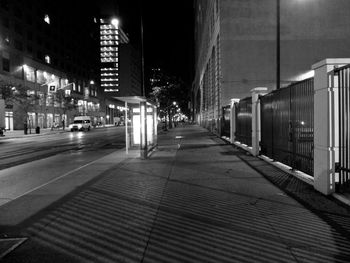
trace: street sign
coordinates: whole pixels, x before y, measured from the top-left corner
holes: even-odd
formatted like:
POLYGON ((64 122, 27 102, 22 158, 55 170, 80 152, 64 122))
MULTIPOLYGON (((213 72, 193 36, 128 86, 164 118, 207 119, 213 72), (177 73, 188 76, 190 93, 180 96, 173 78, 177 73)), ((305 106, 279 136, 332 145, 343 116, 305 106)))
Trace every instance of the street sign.
POLYGON ((48 93, 55 93, 56 91, 56 85, 54 84, 49 84, 48 87, 48 93))

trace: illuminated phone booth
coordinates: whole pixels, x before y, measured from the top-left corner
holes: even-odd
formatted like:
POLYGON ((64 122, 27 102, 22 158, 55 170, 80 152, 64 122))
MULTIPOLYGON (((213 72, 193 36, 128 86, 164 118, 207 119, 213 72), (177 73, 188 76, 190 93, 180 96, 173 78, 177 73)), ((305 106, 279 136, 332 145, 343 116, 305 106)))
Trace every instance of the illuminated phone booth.
POLYGON ((125 105, 127 118, 124 119, 129 121, 125 121, 126 141, 126 153, 130 150, 140 149, 140 158, 146 159, 148 155, 157 145, 157 111, 156 106, 149 102, 143 97, 120 97, 117 99, 125 101, 125 105))

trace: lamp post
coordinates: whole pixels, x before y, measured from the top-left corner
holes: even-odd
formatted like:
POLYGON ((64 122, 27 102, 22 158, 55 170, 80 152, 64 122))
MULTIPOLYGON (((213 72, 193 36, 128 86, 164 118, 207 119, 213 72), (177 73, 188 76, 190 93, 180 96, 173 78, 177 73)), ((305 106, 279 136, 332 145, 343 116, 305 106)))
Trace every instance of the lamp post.
MULTIPOLYGON (((147 104, 146 100, 145 100, 141 102, 140 103, 140 119, 141 135, 140 148, 141 158, 143 159, 147 159, 148 153, 148 148, 147 141, 148 143, 147 134, 147 104)), ((146 98, 145 85, 144 61, 144 49, 143 28, 143 12, 142 1, 140 1, 140 18, 141 50, 141 93, 144 98, 145 99, 146 98)))
POLYGON ((141 0, 140 7, 140 28, 141 46, 141 88, 142 96, 146 97, 145 90, 145 83, 144 64, 144 43, 143 34, 144 36, 143 27, 143 9, 142 2, 141 0))
POLYGON ((280 89, 280 0, 276 0, 276 89, 280 89))
MULTIPOLYGON (((29 125, 30 132, 31 134, 30 120, 28 114, 28 112, 26 112, 26 120, 24 122, 24 134, 27 134, 28 132, 28 123, 29 125)), ((27 69, 28 69, 26 64, 24 64, 23 66, 22 64, 23 76, 24 90, 26 90, 26 75, 27 69)))

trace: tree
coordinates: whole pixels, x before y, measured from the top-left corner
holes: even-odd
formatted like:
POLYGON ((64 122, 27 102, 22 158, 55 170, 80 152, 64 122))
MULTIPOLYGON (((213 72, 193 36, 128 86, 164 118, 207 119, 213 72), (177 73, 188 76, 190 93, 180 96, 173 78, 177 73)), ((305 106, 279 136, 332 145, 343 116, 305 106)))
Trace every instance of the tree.
MULTIPOLYGON (((176 113, 176 109, 180 108, 183 113, 188 114, 188 107, 187 109, 188 101, 188 89, 184 82, 180 79, 175 77, 170 77, 164 74, 158 74, 157 77, 152 79, 153 80, 151 84, 152 90, 150 94, 151 98, 158 103, 158 115, 162 118, 169 119, 169 126, 172 127, 172 118, 176 113), (176 105, 173 103, 176 102, 176 105)), ((165 122, 165 128, 167 128, 167 122, 165 122)))
MULTIPOLYGON (((78 104, 76 99, 69 95, 67 95, 64 89, 60 89, 62 90, 58 90, 54 96, 54 103, 56 103, 60 105, 64 115, 68 112, 74 111, 78 108, 78 104)), ((67 121, 66 119, 65 121, 67 121)), ((64 127, 63 128, 64 130, 64 127)))
POLYGON ((4 88, 2 88, 2 95, 5 100, 7 104, 11 104, 16 105, 17 109, 16 115, 17 114, 24 117, 23 118, 23 122, 25 127, 29 127, 30 131, 31 131, 30 119, 29 112, 31 112, 35 111, 35 109, 36 103, 39 98, 39 97, 35 92, 28 89, 24 86, 22 85, 12 86, 8 86, 8 85, 4 88), (27 126, 28 124, 29 122, 29 126, 27 126))
POLYGON ((0 78, 0 97, 5 100, 10 97, 11 97, 13 92, 12 90, 12 86, 6 83, 2 80, 0 78))

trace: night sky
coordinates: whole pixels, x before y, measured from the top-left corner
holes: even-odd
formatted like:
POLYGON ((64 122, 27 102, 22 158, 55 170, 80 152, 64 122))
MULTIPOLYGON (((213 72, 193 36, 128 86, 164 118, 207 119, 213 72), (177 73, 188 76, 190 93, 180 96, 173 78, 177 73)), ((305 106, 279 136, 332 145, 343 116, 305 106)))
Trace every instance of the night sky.
MULTIPOLYGON (((165 70, 168 74, 179 77, 185 81, 190 86, 193 79, 193 28, 193 0, 178 0, 174 1, 160 0, 148 0, 143 2, 142 7, 144 35, 144 48, 145 68, 147 72, 152 67, 159 67, 165 70)), ((126 33, 128 33, 131 43, 140 44, 140 1, 129 1, 123 0, 119 2, 121 26, 126 33)))

